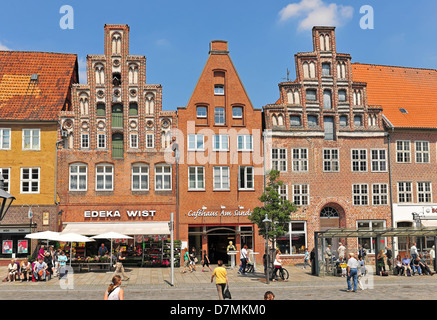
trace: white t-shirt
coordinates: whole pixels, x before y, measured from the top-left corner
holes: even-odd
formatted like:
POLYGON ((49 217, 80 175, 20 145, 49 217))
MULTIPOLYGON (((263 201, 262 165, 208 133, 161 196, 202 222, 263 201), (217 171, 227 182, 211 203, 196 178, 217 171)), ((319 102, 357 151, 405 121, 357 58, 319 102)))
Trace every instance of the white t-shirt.
POLYGON ((349 259, 347 263, 347 266, 352 269, 358 269, 358 268, 360 265, 360 263, 353 257, 349 259))
POLYGON ((245 258, 246 260, 247 258, 247 251, 244 247, 241 251, 240 258, 241 259, 245 258))

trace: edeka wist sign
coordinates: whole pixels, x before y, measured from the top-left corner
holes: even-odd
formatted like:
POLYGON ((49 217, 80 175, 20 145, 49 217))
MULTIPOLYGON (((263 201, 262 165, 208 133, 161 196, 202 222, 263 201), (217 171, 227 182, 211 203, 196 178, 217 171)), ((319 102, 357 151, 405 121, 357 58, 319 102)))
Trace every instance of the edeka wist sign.
POLYGON ((198 217, 230 217, 245 216, 249 216, 251 215, 253 211, 251 209, 243 210, 227 211, 224 209, 220 211, 207 211, 204 209, 199 209, 195 210, 190 210, 187 215, 189 217, 193 217, 195 221, 198 217))
MULTIPOLYGON (((99 211, 95 210, 86 210, 88 211, 84 211, 84 217, 87 218, 121 218, 121 212, 118 210, 111 211, 103 210, 99 211)), ((156 210, 127 210, 122 212, 124 216, 126 216, 130 218, 135 218, 152 217, 156 214, 156 210)))

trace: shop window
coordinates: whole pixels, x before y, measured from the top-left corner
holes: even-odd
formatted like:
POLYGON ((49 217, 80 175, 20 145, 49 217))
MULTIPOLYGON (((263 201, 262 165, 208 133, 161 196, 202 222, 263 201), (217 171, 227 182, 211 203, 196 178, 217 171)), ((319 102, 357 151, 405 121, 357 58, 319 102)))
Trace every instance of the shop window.
MULTIPOLYGON (((360 231, 371 231, 381 229, 385 229, 385 221, 374 220, 374 221, 359 220, 357 223, 357 229, 360 231)), ((370 237, 361 237, 359 238, 358 239, 358 244, 360 244, 362 248, 366 250, 367 253, 375 253, 375 244, 376 238, 370 237)), ((386 242, 386 238, 381 239, 382 243, 387 243, 386 242)), ((382 247, 386 245, 382 244, 382 247)))
POLYGON ((303 255, 307 246, 307 239, 306 222, 293 221, 289 223, 288 228, 288 232, 283 236, 277 238, 277 246, 282 254, 287 255, 303 255))

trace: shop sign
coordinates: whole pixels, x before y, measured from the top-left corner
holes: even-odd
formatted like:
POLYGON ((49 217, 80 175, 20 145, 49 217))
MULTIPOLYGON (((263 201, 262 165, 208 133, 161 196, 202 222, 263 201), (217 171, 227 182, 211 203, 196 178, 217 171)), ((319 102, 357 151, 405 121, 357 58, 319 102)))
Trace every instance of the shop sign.
POLYGON ((224 209, 220 211, 207 211, 203 209, 200 209, 196 210, 190 210, 187 215, 189 217, 193 217, 195 221, 198 217, 230 217, 245 216, 249 216, 251 215, 253 211, 251 209, 243 210, 227 211, 224 209))
MULTIPOLYGON (((88 211, 84 211, 84 217, 87 218, 120 218, 122 213, 118 210, 111 211, 103 210, 99 211, 95 210, 86 210, 88 211)), ((156 210, 127 210, 122 214, 125 216, 132 218, 153 217, 156 213, 156 210)))

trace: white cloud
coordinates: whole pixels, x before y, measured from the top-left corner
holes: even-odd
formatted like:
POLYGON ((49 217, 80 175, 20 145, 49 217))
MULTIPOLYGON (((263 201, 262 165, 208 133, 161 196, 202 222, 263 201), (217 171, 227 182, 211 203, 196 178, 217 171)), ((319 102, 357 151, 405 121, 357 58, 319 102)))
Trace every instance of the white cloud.
POLYGON ((338 5, 334 3, 328 4, 321 0, 302 0, 297 3, 292 3, 283 8, 279 13, 281 23, 282 22, 294 18, 300 19, 298 28, 300 31, 312 29, 313 26, 340 26, 353 17, 353 8, 349 6, 338 5))
POLYGON ((9 51, 12 50, 5 45, 3 45, 0 41, 0 50, 5 51, 9 51))
POLYGON ((155 42, 157 46, 162 47, 166 47, 171 46, 170 40, 169 42, 167 39, 163 38, 164 39, 160 39, 155 42))

